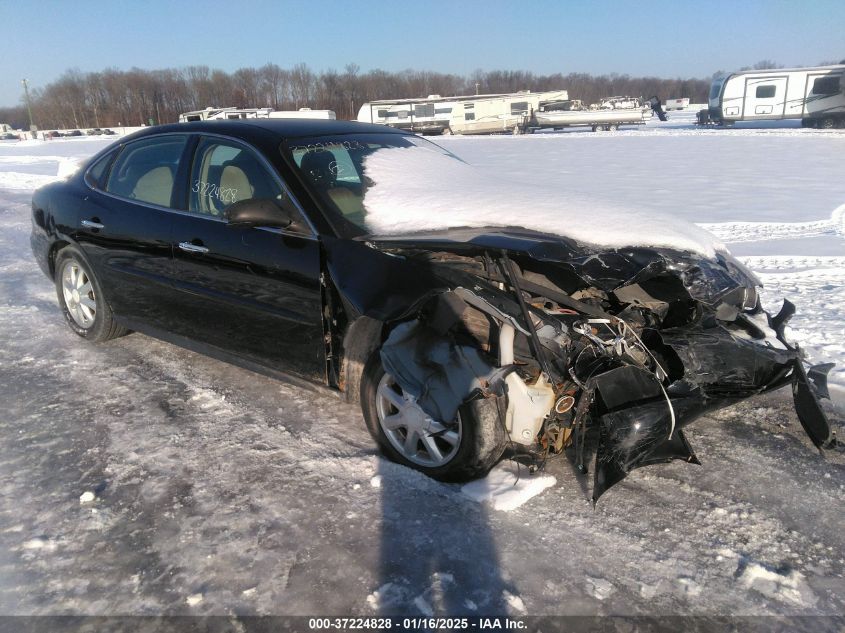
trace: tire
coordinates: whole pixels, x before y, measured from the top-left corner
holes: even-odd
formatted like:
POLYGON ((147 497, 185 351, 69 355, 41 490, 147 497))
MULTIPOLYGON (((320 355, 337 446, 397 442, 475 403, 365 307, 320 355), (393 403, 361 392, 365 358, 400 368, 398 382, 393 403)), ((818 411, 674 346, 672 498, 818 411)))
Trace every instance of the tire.
POLYGON ((441 131, 441 135, 447 136, 452 135, 452 131, 450 127, 448 126, 447 126, 441 131))
POLYGON ((611 124, 606 127, 607 131, 614 132, 618 130, 618 125, 616 124, 611 124))
POLYGON ((392 461, 412 468, 440 481, 462 482, 484 476, 499 460, 507 444, 504 422, 504 399, 477 399, 461 406, 456 420, 449 425, 434 421, 414 402, 403 397, 401 388, 384 370, 379 353, 375 351, 365 367, 361 385, 361 406, 368 428, 385 456, 392 461), (427 431, 441 434, 437 438, 429 434, 426 439, 417 433, 413 449, 404 448, 408 432, 416 424, 427 424, 427 431), (385 417, 398 416, 392 429, 384 423, 385 417), (437 459, 429 448, 432 443, 436 447, 442 459, 437 459))
POLYGON ((129 331, 114 322, 113 314, 105 298, 100 285, 86 260, 76 248, 69 246, 59 252, 55 260, 55 283, 59 303, 68 326, 78 335, 90 341, 99 343, 124 335, 129 331))
POLYGON ((834 129, 836 126, 836 119, 832 117, 826 117, 819 120, 817 125, 819 129, 834 129))

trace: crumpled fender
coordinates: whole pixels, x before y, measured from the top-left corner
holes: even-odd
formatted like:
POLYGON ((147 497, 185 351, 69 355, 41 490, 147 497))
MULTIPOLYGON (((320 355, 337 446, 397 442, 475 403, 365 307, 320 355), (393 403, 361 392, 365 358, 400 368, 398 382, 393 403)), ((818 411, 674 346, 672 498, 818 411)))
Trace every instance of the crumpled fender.
POLYGON ((449 289, 448 284, 437 277, 430 268, 402 257, 389 254, 370 247, 365 243, 353 240, 324 237, 322 241, 329 275, 342 298, 359 314, 383 321, 392 321, 407 317, 422 303, 432 295, 449 289))

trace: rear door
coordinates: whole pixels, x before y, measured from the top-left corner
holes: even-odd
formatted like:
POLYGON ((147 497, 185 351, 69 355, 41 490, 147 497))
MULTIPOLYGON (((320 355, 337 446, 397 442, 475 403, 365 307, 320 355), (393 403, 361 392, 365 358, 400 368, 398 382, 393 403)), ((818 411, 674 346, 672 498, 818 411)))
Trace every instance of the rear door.
POLYGON ((257 151, 233 139, 205 135, 197 146, 190 171, 187 212, 173 216, 174 284, 180 297, 179 328, 189 336, 255 361, 321 381, 325 378, 319 242, 281 180, 257 151), (222 218, 225 207, 248 198, 270 198, 302 218, 289 229, 232 227, 222 218))
POLYGON ((168 134, 143 139, 125 144, 109 167, 97 162, 85 176, 90 189, 80 208, 77 241, 93 267, 113 311, 120 316, 135 319, 159 326, 167 324, 169 305, 174 295, 170 281, 172 263, 171 240, 172 210, 180 205, 177 181, 188 144, 188 135, 168 134))
POLYGON ((746 78, 745 97, 743 115, 744 119, 780 118, 784 115, 787 89, 787 76, 780 77, 746 78))

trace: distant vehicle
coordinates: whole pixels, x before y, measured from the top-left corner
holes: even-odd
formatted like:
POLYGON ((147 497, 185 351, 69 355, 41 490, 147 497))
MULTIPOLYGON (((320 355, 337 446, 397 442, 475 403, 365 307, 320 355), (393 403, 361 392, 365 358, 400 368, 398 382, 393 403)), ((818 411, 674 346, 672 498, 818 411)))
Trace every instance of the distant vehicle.
POLYGON ((102 130, 102 134, 105 135, 115 135, 116 133, 115 131, 107 128, 102 130))
POLYGON ((713 123, 721 125, 730 125, 738 121, 801 119, 803 127, 831 128, 845 127, 845 64, 806 68, 761 70, 733 73, 715 80, 711 86, 707 110, 698 112, 699 124, 713 123))
POLYGON ((358 113, 357 121, 383 124, 403 130, 424 134, 462 134, 521 133, 527 129, 534 111, 547 102, 568 100, 568 94, 566 90, 533 93, 529 91, 510 93, 442 97, 438 95, 430 95, 426 98, 373 101, 363 104, 358 113))
POLYGON ((1 135, 0 136, 0 140, 19 140, 19 135, 7 132, 1 135))
POLYGON ((98 128, 92 128, 94 129, 90 129, 85 133, 88 135, 102 135, 103 133, 102 129, 98 128))
POLYGON ((673 110, 681 110, 685 109, 689 106, 690 102, 690 98, 678 98, 676 99, 667 99, 664 106, 664 110, 668 111, 673 110))
MULTIPOLYGON (((408 132, 353 121, 257 120, 151 126, 102 150, 74 175, 39 188, 32 197, 31 248, 41 269, 55 284, 60 312, 73 333, 97 343, 132 331, 143 332, 254 368, 291 372, 347 393, 350 400, 361 402, 364 420, 387 457, 438 479, 461 481, 484 475, 510 446, 538 465, 574 438, 579 469, 585 466, 586 433, 597 435, 593 499, 637 468, 676 459, 698 463, 682 429, 702 414, 768 391, 791 385, 799 419, 816 447, 834 446, 835 438, 817 398, 827 396, 826 365, 805 368, 802 349, 792 346, 783 331, 796 309, 788 301, 777 315, 765 313, 758 296, 759 280, 726 251, 709 256, 669 247, 616 247, 582 243, 569 236, 510 226, 468 227, 443 216, 438 230, 380 235, 369 225, 366 197, 374 191, 399 205, 407 194, 404 178, 372 187, 364 171, 382 156, 394 162, 398 153, 425 172, 457 175, 455 180, 429 181, 435 195, 458 193, 469 207, 482 203, 459 179, 467 165, 451 153, 408 132)), ((535 201, 528 194, 515 221, 530 214, 535 201)))

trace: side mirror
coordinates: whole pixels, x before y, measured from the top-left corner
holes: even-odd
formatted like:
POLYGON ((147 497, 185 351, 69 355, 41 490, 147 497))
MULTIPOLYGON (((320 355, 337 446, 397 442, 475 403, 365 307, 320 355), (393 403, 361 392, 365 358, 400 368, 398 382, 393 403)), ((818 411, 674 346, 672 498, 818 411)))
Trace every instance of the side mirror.
POLYGON ((257 199, 253 198, 236 202, 225 209, 224 216, 229 226, 286 228, 293 223, 293 219, 288 211, 280 206, 273 199, 257 199))

